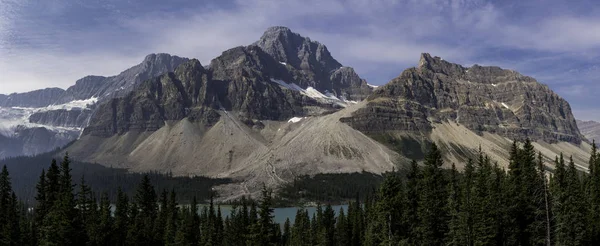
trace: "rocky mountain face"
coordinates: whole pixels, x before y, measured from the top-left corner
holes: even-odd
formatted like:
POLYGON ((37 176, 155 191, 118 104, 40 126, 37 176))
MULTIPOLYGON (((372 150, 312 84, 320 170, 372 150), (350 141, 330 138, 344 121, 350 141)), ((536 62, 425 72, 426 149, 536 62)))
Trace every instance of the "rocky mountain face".
POLYGON ((432 57, 428 54, 423 54, 417 67, 408 69, 384 86, 379 88, 367 98, 368 106, 358 111, 352 117, 343 120, 357 129, 368 134, 377 134, 388 131, 400 131, 419 132, 425 134, 431 132, 433 123, 440 123, 449 121, 461 124, 471 130, 480 134, 484 132, 495 133, 510 139, 522 139, 529 138, 553 143, 560 142, 581 143, 582 138, 568 103, 544 85, 530 77, 524 76, 514 71, 493 67, 486 67, 475 65, 471 67, 465 67, 447 62, 438 57, 432 57))
MULTIPOLYGON (((176 175, 200 175, 232 178, 238 182, 218 189, 222 195, 231 198, 255 193, 263 182, 274 187, 289 182, 299 175, 309 174, 364 171, 380 173, 405 167, 409 160, 422 158, 429 143, 434 142, 443 148, 447 163, 462 163, 480 148, 505 167, 512 139, 533 138, 536 147, 548 160, 560 152, 574 156, 579 169, 584 170, 589 147, 579 132, 568 103, 535 79, 502 68, 477 66, 465 67, 423 53, 417 67, 408 69, 387 84, 374 90, 349 67, 345 67, 335 60, 324 45, 301 36, 284 27, 271 27, 255 43, 226 50, 205 67, 196 59, 189 60, 161 54, 148 56, 143 63, 113 77, 87 76, 65 92, 61 106, 52 105, 51 110, 26 111, 29 129, 43 124, 64 134, 47 141, 48 145, 59 143, 66 132, 61 130, 86 126, 81 135, 66 151, 75 159, 142 172, 150 171, 171 172, 176 175)), ((28 134, 24 132, 13 136, 20 141, 41 142, 44 133, 28 134)), ((0 146, 12 147, 0 139, 0 146)))
POLYGON ((294 77, 294 81, 303 88, 312 87, 323 92, 330 92, 340 98, 357 101, 361 101, 371 93, 372 89, 365 80, 361 79, 351 67, 344 67, 336 60, 332 56, 325 45, 294 33, 290 29, 286 27, 277 26, 268 28, 260 39, 260 40, 254 43, 277 61, 288 68, 294 77))
POLYGON ((125 97, 114 99, 100 107, 92 118, 90 126, 85 129, 84 134, 109 137, 115 134, 123 134, 129 131, 156 131, 165 125, 167 121, 178 121, 188 117, 191 122, 211 126, 219 120, 218 110, 232 111, 249 123, 258 120, 286 120, 295 116, 305 116, 313 112, 321 112, 333 108, 326 104, 320 104, 314 99, 304 95, 297 91, 284 89, 276 83, 270 82, 271 78, 285 78, 290 76, 274 59, 255 46, 233 48, 212 61, 208 71, 196 60, 192 60, 179 66, 174 73, 168 73, 144 82, 133 92, 125 97))
POLYGON ((59 88, 46 88, 48 89, 37 90, 25 93, 15 93, 8 95, 0 95, 0 107, 26 107, 30 108, 35 107, 42 107, 50 105, 54 103, 63 95, 65 91, 59 88))
POLYGON ((11 156, 36 154, 52 150, 76 139, 87 125, 96 108, 95 104, 126 95, 143 81, 174 70, 180 64, 188 61, 188 59, 166 54, 150 54, 139 64, 126 70, 118 75, 109 77, 97 76, 87 76, 76 81, 74 85, 65 90, 57 88, 52 88, 23 93, 7 95, 0 95, 0 113, 5 114, 0 119, 0 133, 3 137, 0 141, 11 142, 10 147, 0 153, 0 159, 11 156))
POLYGON ((577 120, 577 125, 582 134, 590 141, 595 141, 597 144, 600 143, 600 122, 592 121, 587 121, 577 120))
POLYGON ((162 53, 158 54, 149 54, 141 63, 122 72, 118 75, 109 77, 97 76, 87 76, 77 81, 75 85, 68 88, 66 91, 56 103, 59 104, 66 103, 75 100, 85 100, 93 97, 98 98, 101 102, 109 99, 126 95, 130 92, 141 82, 168 72, 174 71, 177 66, 187 61, 189 59, 162 53))

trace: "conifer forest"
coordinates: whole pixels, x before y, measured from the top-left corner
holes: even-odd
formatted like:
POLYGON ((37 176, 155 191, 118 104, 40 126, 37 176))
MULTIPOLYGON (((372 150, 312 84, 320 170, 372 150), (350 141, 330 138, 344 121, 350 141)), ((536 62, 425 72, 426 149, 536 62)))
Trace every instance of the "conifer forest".
POLYGON ((0 175, 0 245, 233 245, 322 245, 326 246, 391 245, 600 245, 600 156, 594 145, 589 162, 589 172, 580 171, 570 157, 556 156, 553 170, 548 170, 541 155, 536 152, 531 142, 527 140, 523 143, 514 143, 510 151, 510 163, 507 169, 501 168, 484 153, 480 152, 479 157, 466 163, 463 171, 442 169, 442 152, 433 144, 422 163, 412 162, 409 170, 387 173, 375 192, 367 196, 360 195, 345 208, 335 212, 329 204, 318 205, 315 213, 310 215, 306 209, 299 209, 294 219, 281 224, 274 223, 274 194, 264 186, 260 196, 254 199, 242 198, 234 204, 228 216, 222 216, 220 205, 210 199, 204 202, 193 198, 189 204, 178 204, 177 190, 156 190, 149 176, 143 176, 132 197, 119 190, 113 200, 105 193, 97 193, 83 180, 73 180, 68 154, 61 162, 53 161, 40 175, 34 204, 27 204, 19 199, 12 190, 8 169, 4 167, 0 175))

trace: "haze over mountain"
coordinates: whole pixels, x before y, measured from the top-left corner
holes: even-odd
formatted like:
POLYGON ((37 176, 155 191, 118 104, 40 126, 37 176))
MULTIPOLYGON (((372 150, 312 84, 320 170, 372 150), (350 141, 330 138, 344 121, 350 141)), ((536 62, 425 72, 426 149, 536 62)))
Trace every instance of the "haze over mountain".
POLYGON ((577 120, 577 125, 583 135, 590 141, 595 141, 596 143, 600 143, 600 123, 595 121, 587 121, 577 120))

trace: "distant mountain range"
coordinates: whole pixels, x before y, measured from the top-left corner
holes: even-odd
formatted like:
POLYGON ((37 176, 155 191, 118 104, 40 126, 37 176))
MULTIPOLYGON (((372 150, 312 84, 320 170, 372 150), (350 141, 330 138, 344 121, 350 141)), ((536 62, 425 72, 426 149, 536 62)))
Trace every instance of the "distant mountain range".
POLYGON ((596 144, 600 143, 600 122, 592 121, 585 121, 577 120, 577 123, 578 127, 583 135, 590 141, 595 140, 596 144))
MULTIPOLYGON (((222 195, 231 198, 256 192, 261 183, 275 186, 289 182, 299 175, 364 171, 377 173, 404 168, 410 159, 421 159, 430 143, 436 142, 444 152, 447 164, 455 163, 460 168, 468 158, 475 157, 480 148, 505 167, 508 162, 508 150, 513 140, 533 139, 537 148, 549 161, 562 152, 573 156, 580 169, 585 169, 590 147, 580 132, 568 102, 534 79, 506 69, 480 66, 465 67, 422 53, 416 67, 408 69, 385 85, 378 87, 371 86, 351 68, 343 66, 331 55, 326 46, 296 33, 285 27, 273 27, 266 30, 260 39, 252 44, 228 49, 204 67, 199 61, 161 54, 148 56, 143 63, 113 77, 88 76, 65 91, 50 89, 36 92, 34 101, 25 99, 34 95, 19 94, 0 97, 0 106, 9 113, 1 112, 0 116, 11 120, 15 114, 29 122, 17 125, 71 128, 75 134, 64 137, 69 140, 78 139, 66 149, 72 157, 80 160, 142 172, 147 171, 171 172, 176 175, 198 175, 233 178, 236 183, 218 188, 222 195)), ((3 155, 27 154, 19 144, 9 146, 3 155)), ((7 133, 3 139, 19 139, 18 126, 7 133)), ((8 141, 0 138, 0 147, 8 141)), ((61 131, 55 128, 55 139, 61 131)))
POLYGON ((65 90, 58 88, 50 88, 24 93, 16 93, 8 95, 0 95, 0 132, 3 136, 0 140, 0 146, 7 146, 0 151, 0 159, 13 156, 26 155, 33 155, 49 151, 62 146, 76 139, 87 125, 96 105, 114 98, 123 96, 134 90, 135 86, 145 80, 173 70, 188 59, 166 54, 151 54, 146 57, 142 63, 126 70, 118 75, 109 77, 97 76, 88 76, 76 81, 74 85, 65 90))

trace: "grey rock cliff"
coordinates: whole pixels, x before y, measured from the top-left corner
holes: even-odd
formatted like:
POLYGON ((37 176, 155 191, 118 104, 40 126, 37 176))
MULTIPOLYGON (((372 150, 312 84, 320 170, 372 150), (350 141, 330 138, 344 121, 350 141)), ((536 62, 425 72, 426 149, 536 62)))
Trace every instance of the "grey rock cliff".
POLYGON ((464 125, 474 131, 496 133, 511 139, 531 138, 552 143, 562 141, 580 143, 582 139, 569 105, 566 101, 548 88, 531 77, 524 76, 514 71, 493 67, 486 67, 475 65, 469 68, 444 61, 438 57, 432 57, 428 54, 422 54, 418 67, 408 69, 384 86, 377 89, 368 99, 368 106, 356 112, 353 116, 343 120, 362 132, 403 131, 416 131, 426 133, 431 130, 432 123, 450 120, 464 125))
POLYGON ((259 40, 254 43, 275 59, 277 62, 281 62, 290 72, 293 76, 294 82, 304 88, 311 87, 323 92, 328 91, 339 97, 343 97, 349 100, 360 101, 370 94, 372 90, 367 84, 365 80, 361 79, 352 68, 343 67, 337 60, 333 58, 325 45, 293 32, 288 27, 275 26, 267 29, 259 40))

